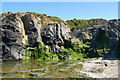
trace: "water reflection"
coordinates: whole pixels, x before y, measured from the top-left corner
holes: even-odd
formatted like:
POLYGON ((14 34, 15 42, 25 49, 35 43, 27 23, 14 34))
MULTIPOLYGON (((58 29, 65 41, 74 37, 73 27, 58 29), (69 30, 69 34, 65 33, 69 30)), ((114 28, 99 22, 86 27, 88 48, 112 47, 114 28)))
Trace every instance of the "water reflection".
POLYGON ((2 63, 2 67, 1 69, 3 70, 0 70, 1 71, 0 73, 2 73, 2 77, 5 78, 29 78, 33 77, 42 78, 61 78, 76 77, 80 77, 79 75, 73 72, 75 68, 82 68, 82 65, 78 64, 75 63, 80 62, 76 60, 62 61, 45 61, 33 60, 30 60, 26 61, 15 61, 9 62, 11 61, 5 62, 2 63), (77 65, 72 65, 75 64, 77 65))

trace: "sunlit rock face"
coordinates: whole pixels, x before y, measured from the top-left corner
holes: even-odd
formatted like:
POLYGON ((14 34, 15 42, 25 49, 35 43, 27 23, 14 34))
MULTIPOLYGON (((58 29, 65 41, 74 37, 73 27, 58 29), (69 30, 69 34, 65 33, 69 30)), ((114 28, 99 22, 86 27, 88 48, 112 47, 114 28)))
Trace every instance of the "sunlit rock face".
POLYGON ((28 35, 28 43, 32 46, 39 46, 36 44, 40 43, 40 38, 41 40, 40 33, 41 24, 38 24, 38 21, 41 20, 40 18, 35 15, 31 13, 26 13, 26 15, 22 18, 24 25, 26 34, 28 35))
MULTIPOLYGON (((89 41, 91 50, 92 57, 96 57, 97 54, 98 56, 98 50, 101 50, 102 52, 101 56, 104 58, 107 57, 107 58, 116 57, 116 53, 120 53, 120 30, 119 21, 117 20, 98 20, 94 20, 90 23, 98 23, 96 27, 96 25, 88 27, 86 27, 78 29, 70 30, 70 25, 66 25, 69 23, 75 23, 75 20, 66 21, 66 22, 62 20, 57 17, 53 17, 41 14, 33 13, 35 12, 20 13, 16 13, 14 14, 9 12, 0 15, 2 22, 0 25, 1 29, 0 30, 1 35, 0 38, 1 40, 0 45, 0 61, 9 60, 19 60, 24 58, 25 56, 25 50, 27 47, 31 47, 36 49, 36 47, 38 48, 40 42, 42 41, 44 44, 49 46, 50 48, 50 52, 53 53, 60 53, 61 50, 63 50, 61 46, 65 46, 65 41, 69 41, 72 42, 72 39, 73 41, 75 37, 75 40, 81 41, 84 43, 85 41, 89 41)), ((86 23, 87 25, 91 24, 84 21, 82 21, 81 24, 84 23, 82 24, 86 23)))
POLYGON ((23 42, 25 41, 24 36, 25 38, 25 33, 23 23, 21 19, 21 16, 17 14, 8 14, 10 15, 3 16, 2 23, 2 27, 1 31, 3 32, 1 32, 2 38, 2 56, 3 60, 19 60, 23 58, 25 54, 25 52, 23 42))
POLYGON ((64 43, 64 40, 68 38, 68 32, 70 32, 70 30, 64 23, 50 24, 46 23, 49 19, 51 23, 51 19, 45 15, 39 15, 35 13, 30 12, 24 13, 16 13, 14 14, 10 12, 9 12, 1 15, 2 22, 1 27, 2 27, 1 32, 2 42, 1 47, 2 45, 1 52, 1 59, 2 57, 3 61, 5 60, 19 60, 24 58, 25 56, 25 46, 29 46, 34 48, 39 46, 40 41, 42 40, 45 44, 50 46, 51 47, 51 51, 56 53, 59 52, 61 45, 65 44, 64 43), (44 25, 48 27, 44 28, 44 25), (46 22, 42 22, 45 20, 46 20, 46 22), (43 31, 42 29, 43 26, 43 31))
POLYGON ((70 32, 70 30, 65 24, 61 23, 53 23, 55 24, 50 24, 45 28, 42 30, 41 35, 43 43, 45 43, 45 44, 50 46, 52 51, 55 53, 59 53, 60 50, 62 45, 64 44, 64 40, 69 38, 70 37, 68 33, 70 32))

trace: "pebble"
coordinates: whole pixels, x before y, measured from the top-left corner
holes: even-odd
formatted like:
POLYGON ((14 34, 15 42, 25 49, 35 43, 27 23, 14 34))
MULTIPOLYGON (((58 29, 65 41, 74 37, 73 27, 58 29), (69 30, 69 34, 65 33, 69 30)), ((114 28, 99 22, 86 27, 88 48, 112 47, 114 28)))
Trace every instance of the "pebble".
POLYGON ((35 76, 37 77, 44 74, 42 73, 32 73, 28 75, 33 76, 35 76))

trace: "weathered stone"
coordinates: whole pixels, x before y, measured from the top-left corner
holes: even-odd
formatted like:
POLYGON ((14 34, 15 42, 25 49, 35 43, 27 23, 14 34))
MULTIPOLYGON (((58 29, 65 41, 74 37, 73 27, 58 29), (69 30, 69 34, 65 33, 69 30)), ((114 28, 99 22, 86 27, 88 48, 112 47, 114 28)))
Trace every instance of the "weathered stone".
POLYGON ((60 45, 61 47, 64 43, 64 40, 68 38, 69 38, 68 33, 70 30, 69 28, 62 23, 58 24, 60 23, 53 23, 55 24, 50 24, 45 28, 42 30, 41 35, 43 43, 50 46, 52 51, 56 53, 59 53, 61 48, 60 45))
MULTIPOLYGON (((101 19, 93 19, 90 23, 98 23, 99 25, 89 27, 85 28, 72 30, 71 32, 67 25, 63 22, 56 21, 52 20, 50 16, 49 17, 45 15, 39 14, 38 16, 37 14, 32 12, 22 13, 18 13, 14 14, 10 12, 7 13, 1 14, 0 17, 2 17, 2 24, 0 21, 0 27, 2 27, 2 29, 0 29, 0 32, 2 36, 0 36, 0 38, 2 38, 1 50, 2 50, 0 54, 0 58, 3 58, 3 60, 17 60, 25 57, 25 54, 24 45, 27 47, 33 47, 33 51, 35 47, 39 48, 38 47, 41 39, 44 44, 49 46, 50 48, 50 52, 57 53, 57 54, 61 52, 61 50, 63 51, 61 46, 63 46, 67 38, 67 41, 70 37, 71 38, 71 42, 78 41, 76 40, 81 40, 84 42, 88 40, 89 41, 91 41, 90 46, 91 44, 92 52, 91 50, 92 57, 95 57, 98 53, 97 54, 97 49, 102 49, 103 52, 105 52, 104 49, 110 49, 105 51, 107 52, 100 55, 105 58, 112 57, 116 57, 116 55, 115 55, 118 51, 118 43, 120 38, 119 34, 120 30, 120 28, 118 20, 109 20, 109 21, 101 19), (28 43, 26 43, 27 41, 28 39, 28 43), (50 24, 47 23, 51 22, 50 23, 50 24), (71 35, 68 34, 71 33, 71 35), (103 24, 104 23, 106 24, 103 24)), ((66 22, 76 23, 76 20, 69 20, 66 22)), ((88 22, 84 21, 81 21, 81 23, 84 23, 89 24, 88 22)), ((63 58, 59 56, 60 60, 61 59, 63 58)))
MULTIPOLYGON (((23 44, 23 40, 25 35, 23 23, 20 16, 16 14, 12 14, 5 16, 2 20, 3 24, 2 25, 2 33, 1 31, 2 37, 2 52, 3 52, 2 56, 3 60, 18 60, 22 59, 22 57, 20 52, 25 49, 22 48, 24 47, 23 44)), ((24 54, 26 53, 21 53, 23 54, 24 54)))
POLYGON ((32 46, 36 46, 36 47, 39 45, 36 45, 40 43, 40 38, 41 40, 40 34, 41 24, 38 24, 38 21, 41 20, 40 18, 35 15, 31 13, 27 13, 25 16, 24 15, 22 19, 24 24, 26 34, 28 35, 28 43, 32 46))
POLYGON ((28 75, 33 76, 37 76, 35 77, 43 75, 45 73, 32 73, 28 75))

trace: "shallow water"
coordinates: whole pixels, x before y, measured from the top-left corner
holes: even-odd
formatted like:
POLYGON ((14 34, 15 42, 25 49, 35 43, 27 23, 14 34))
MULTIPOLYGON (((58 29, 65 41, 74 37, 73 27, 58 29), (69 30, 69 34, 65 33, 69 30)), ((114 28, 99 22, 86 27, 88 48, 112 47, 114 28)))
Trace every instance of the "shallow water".
POLYGON ((81 64, 77 64, 77 62, 82 62, 79 60, 73 60, 59 61, 61 60, 55 61, 45 61, 33 60, 29 60, 27 61, 11 61, 3 62, 2 64, 2 68, 0 68, 0 74, 2 74, 2 76, 0 77, 5 78, 84 78, 85 76, 75 72, 75 69, 79 69, 77 68, 81 69, 82 67, 82 65, 81 64))

